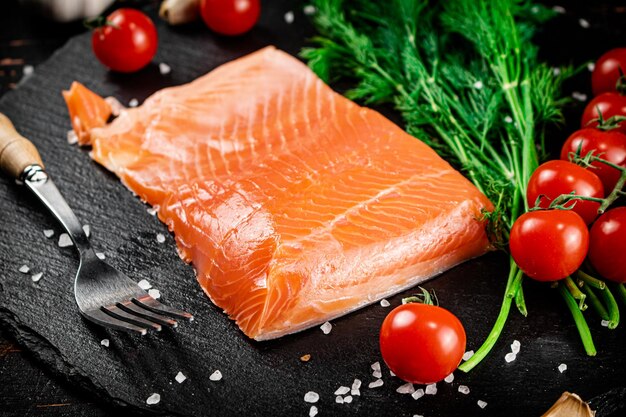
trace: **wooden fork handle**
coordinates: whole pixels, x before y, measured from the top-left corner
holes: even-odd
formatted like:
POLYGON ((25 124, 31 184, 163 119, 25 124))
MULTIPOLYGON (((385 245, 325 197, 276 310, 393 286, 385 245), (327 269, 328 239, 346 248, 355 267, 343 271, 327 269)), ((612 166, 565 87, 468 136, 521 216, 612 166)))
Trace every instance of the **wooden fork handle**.
POLYGON ((19 134, 10 120, 4 114, 0 113, 0 168, 7 174, 16 179, 20 177, 28 165, 37 165, 44 167, 42 160, 34 144, 19 134))

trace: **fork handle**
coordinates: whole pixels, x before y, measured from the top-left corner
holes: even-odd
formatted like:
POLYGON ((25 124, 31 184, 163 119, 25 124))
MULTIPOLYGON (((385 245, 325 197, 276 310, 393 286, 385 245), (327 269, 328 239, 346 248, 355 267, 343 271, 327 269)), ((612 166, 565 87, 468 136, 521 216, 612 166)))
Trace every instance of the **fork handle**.
POLYGON ((0 169, 13 178, 18 179, 22 176, 27 167, 33 165, 44 166, 38 151, 33 143, 19 134, 10 120, 4 114, 0 113, 0 169))

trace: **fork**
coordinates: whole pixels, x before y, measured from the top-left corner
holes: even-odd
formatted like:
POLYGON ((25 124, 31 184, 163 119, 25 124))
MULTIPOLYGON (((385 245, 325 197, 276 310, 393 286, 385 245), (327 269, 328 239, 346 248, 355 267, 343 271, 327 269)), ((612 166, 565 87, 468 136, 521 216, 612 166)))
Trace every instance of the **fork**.
POLYGON ((82 316, 88 320, 102 326, 115 329, 136 332, 145 335, 149 329, 160 331, 163 326, 177 327, 177 319, 193 320, 193 316, 186 312, 164 305, 151 296, 124 274, 98 258, 87 237, 81 224, 44 169, 44 165, 36 148, 32 143, 17 132, 9 119, 0 112, 0 167, 4 172, 25 185, 38 197, 65 229, 73 242, 80 255, 80 262, 74 285, 75 300, 82 316))

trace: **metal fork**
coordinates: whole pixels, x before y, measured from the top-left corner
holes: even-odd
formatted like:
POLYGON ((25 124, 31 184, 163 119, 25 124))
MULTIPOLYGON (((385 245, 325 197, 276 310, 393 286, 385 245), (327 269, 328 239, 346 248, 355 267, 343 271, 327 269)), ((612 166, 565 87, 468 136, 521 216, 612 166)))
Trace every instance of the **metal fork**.
POLYGON ((160 332, 162 326, 177 327, 177 319, 193 320, 193 316, 186 312, 164 305, 148 294, 126 275, 99 259, 92 247, 80 223, 46 172, 36 147, 29 141, 18 133, 9 119, 0 112, 0 168, 9 175, 25 184, 44 204, 62 225, 69 235, 80 255, 80 262, 74 285, 75 298, 80 312, 86 319, 103 326, 119 330, 133 331, 145 335, 150 328, 160 332))

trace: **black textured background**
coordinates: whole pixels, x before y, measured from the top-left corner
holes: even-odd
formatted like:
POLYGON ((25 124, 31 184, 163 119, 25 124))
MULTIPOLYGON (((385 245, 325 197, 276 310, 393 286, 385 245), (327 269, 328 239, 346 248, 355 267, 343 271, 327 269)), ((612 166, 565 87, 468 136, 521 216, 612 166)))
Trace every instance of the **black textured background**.
MULTIPOLYGON (((319 415, 399 415, 452 416, 456 415, 513 416, 540 415, 565 390, 576 392, 599 409, 598 416, 623 415, 626 371, 624 325, 613 331, 601 327, 593 314, 588 314, 599 354, 594 358, 586 357, 568 312, 555 291, 533 282, 525 283, 529 317, 523 318, 513 310, 507 327, 491 356, 467 376, 458 372, 452 384, 440 383, 438 395, 417 400, 394 392, 402 382, 384 371, 385 386, 369 390, 366 385, 372 381, 370 363, 380 360, 377 342, 378 328, 388 310, 376 305, 335 321, 331 335, 324 335, 317 329, 265 343, 250 342, 201 292, 190 268, 177 257, 174 242, 164 226, 110 174, 90 160, 86 151, 66 144, 65 137, 70 126, 60 92, 76 79, 103 95, 112 95, 127 103, 132 97, 141 100, 162 87, 187 82, 227 61, 271 43, 295 55, 311 31, 298 1, 265 1, 260 24, 247 36, 229 40, 214 36, 197 23, 180 29, 159 24, 160 45, 155 63, 139 73, 124 76, 107 73, 91 56, 88 34, 72 39, 23 83, 0 99, 0 111, 11 117, 19 131, 38 145, 48 170, 80 219, 92 226, 92 243, 106 254, 108 261, 135 279, 147 279, 162 292, 163 301, 195 312, 196 322, 141 339, 91 326, 79 317, 73 300, 72 283, 78 260, 71 248, 62 249, 42 235, 43 229, 54 228, 57 237, 61 230, 28 191, 0 177, 0 324, 49 371, 57 375, 70 392, 135 411, 148 410, 170 415, 308 415, 309 406, 302 398, 309 389, 320 393, 319 415), (354 377, 363 380, 362 394, 351 404, 335 405, 333 393, 339 385, 350 385, 354 377), (16 270, 24 263, 45 276, 36 284, 16 270), (507 364, 503 359, 514 339, 522 341, 517 361, 507 364), (148 407, 144 400, 154 392, 161 394, 161 403, 148 407), (164 76, 158 72, 157 62, 169 63, 173 72, 164 76), (212 383, 207 377, 217 368, 225 375, 222 381, 212 383), (287 10, 295 11, 295 22, 288 26, 283 17, 287 10), (469 385, 471 392, 466 396, 457 392, 458 384, 469 385), (180 385, 173 378, 181 370, 189 378, 180 385), (164 244, 156 243, 157 232, 168 236, 164 244), (483 411, 475 404, 479 398, 489 403, 483 411), (313 358, 304 364, 298 358, 308 352, 313 358), (109 349, 99 345, 103 337, 111 340, 109 349), (565 362, 569 369, 561 375, 556 368, 565 362)), ((468 349, 476 349, 489 330, 499 308, 507 266, 503 254, 490 254, 449 271, 426 286, 436 290, 442 305, 454 312, 464 322, 468 335, 468 349)), ((596 58, 605 49, 624 44, 624 10, 606 2, 585 8, 568 4, 568 13, 549 24, 539 38, 546 59, 555 64, 596 58), (580 17, 589 20, 593 27, 584 30, 579 24, 580 17)), ((0 368, 0 415, 25 415, 24 399, 10 397, 17 391, 10 385, 21 377, 18 369, 0 368)), ((87 403, 71 412, 60 407, 31 408, 28 414, 63 415, 101 414, 87 403)), ((556 147, 575 126, 583 105, 575 104, 567 111, 569 126, 553 136, 556 147)), ((589 72, 583 72, 568 85, 568 91, 588 92, 589 72)), ((400 304, 401 295, 390 299, 392 306, 400 304)))

